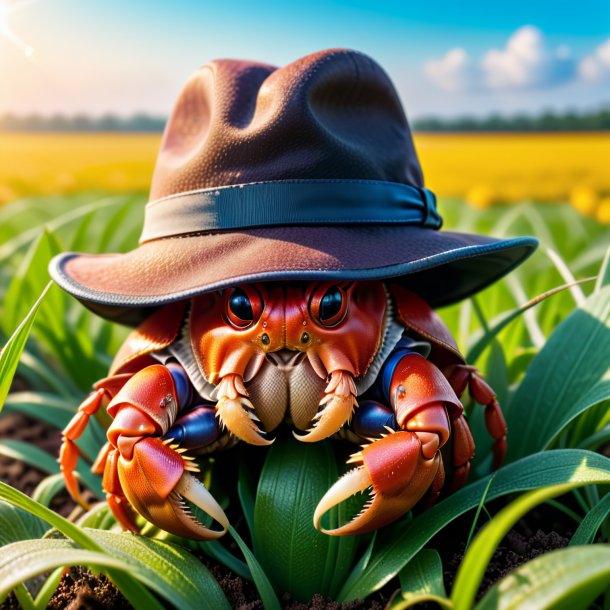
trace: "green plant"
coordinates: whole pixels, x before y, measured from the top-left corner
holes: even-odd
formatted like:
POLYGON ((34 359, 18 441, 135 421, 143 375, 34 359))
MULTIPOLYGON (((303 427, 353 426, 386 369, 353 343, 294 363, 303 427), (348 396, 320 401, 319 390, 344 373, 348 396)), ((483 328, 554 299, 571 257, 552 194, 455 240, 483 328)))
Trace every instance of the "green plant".
MULTIPOLYGON (((61 566, 77 563, 108 574, 135 607, 159 607, 158 597, 179 607, 200 607, 195 590, 209 590, 211 608, 228 605, 216 583, 191 550, 208 555, 254 583, 267 608, 280 608, 278 596, 285 591, 304 601, 316 592, 344 601, 367 597, 397 577, 402 591, 394 605, 403 608, 423 599, 434 599, 446 607, 471 608, 481 574, 500 537, 526 509, 538 502, 551 502, 579 522, 572 548, 529 563, 492 589, 479 604, 484 609, 512 599, 514 584, 524 573, 549 600, 564 594, 543 579, 546 562, 558 561, 573 577, 564 600, 574 591, 600 595, 610 571, 604 545, 590 545, 595 539, 608 540, 610 460, 592 452, 610 440, 610 274, 606 250, 608 230, 576 215, 568 206, 540 207, 531 205, 462 215, 460 202, 448 201, 443 204, 448 225, 463 231, 537 233, 543 240, 543 253, 516 271, 508 281, 497 283, 473 299, 446 309, 442 314, 470 358, 483 369, 504 404, 510 432, 509 462, 493 475, 489 474, 489 444, 479 408, 466 404, 479 452, 469 484, 422 514, 407 517, 374 535, 331 539, 318 533, 310 522, 314 506, 340 472, 342 447, 328 441, 308 446, 283 437, 264 456, 245 446, 207 464, 206 474, 215 494, 234 516, 244 515, 243 523, 228 533, 240 552, 225 541, 186 543, 148 527, 149 540, 122 533, 102 503, 73 523, 54 514, 47 506, 62 487, 54 456, 14 439, 0 440, 0 453, 28 462, 50 473, 30 498, 5 485, 0 485, 0 515, 0 531, 14 531, 14 537, 1 539, 5 560, 0 563, 0 598, 13 590, 25 608, 44 608, 58 581, 61 566), (440 556, 425 545, 458 516, 478 507, 476 520, 491 500, 530 491, 490 518, 470 547, 450 598, 443 587, 440 556), (45 584, 33 595, 26 586, 30 577, 51 570, 45 584), (551 499, 560 492, 575 494, 578 511, 551 499)), ((92 315, 49 283, 46 268, 49 258, 62 250, 123 251, 135 245, 142 198, 118 197, 98 201, 82 196, 48 201, 28 200, 0 209, 0 303, 0 332, 6 346, 0 357, 0 403, 7 412, 21 412, 62 430, 94 380, 103 376, 126 332, 92 315), (6 394, 15 371, 27 382, 28 390, 6 394), (60 214, 53 220, 48 213, 52 204, 60 214)), ((104 441, 104 426, 96 421, 78 442, 84 456, 92 460, 104 441)), ((84 484, 100 495, 100 481, 82 460, 78 472, 84 484)), ((357 500, 329 516, 341 523, 357 510, 357 500)))

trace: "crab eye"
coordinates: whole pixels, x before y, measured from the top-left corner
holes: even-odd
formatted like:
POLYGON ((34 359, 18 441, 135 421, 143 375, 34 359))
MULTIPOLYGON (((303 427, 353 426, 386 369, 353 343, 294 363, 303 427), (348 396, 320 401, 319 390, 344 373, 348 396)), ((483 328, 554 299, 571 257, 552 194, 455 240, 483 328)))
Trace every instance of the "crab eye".
POLYGON ((238 328, 246 328, 259 318, 262 310, 262 301, 260 295, 253 289, 249 287, 238 287, 233 289, 228 293, 227 304, 227 315, 230 322, 238 328))
POLYGON ((314 318, 322 325, 327 327, 331 327, 340 323, 345 316, 347 309, 347 299, 345 294, 341 287, 337 285, 330 286, 326 285, 316 290, 311 301, 311 312, 314 318))
POLYGON ((325 322, 329 321, 341 311, 342 303, 342 292, 336 287, 335 287, 328 290, 323 297, 320 303, 319 310, 319 317, 320 321, 325 322))

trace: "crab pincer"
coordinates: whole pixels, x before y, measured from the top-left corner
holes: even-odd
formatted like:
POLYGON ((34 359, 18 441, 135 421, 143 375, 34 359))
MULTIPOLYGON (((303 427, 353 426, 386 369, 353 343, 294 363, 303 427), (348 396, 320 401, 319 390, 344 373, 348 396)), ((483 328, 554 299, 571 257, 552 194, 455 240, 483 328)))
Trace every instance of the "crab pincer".
POLYGON ((360 464, 360 466, 348 472, 333 485, 318 504, 314 516, 314 526, 326 534, 337 535, 347 535, 364 533, 374 530, 395 520, 408 512, 424 495, 432 485, 441 467, 440 455, 436 454, 430 459, 426 459, 422 452, 422 445, 416 433, 405 431, 391 432, 386 436, 369 444, 351 458, 350 462, 360 464), (326 530, 321 525, 322 516, 333 507, 356 493, 364 491, 371 487, 371 496, 362 509, 349 523, 332 530, 326 530))
MULTIPOLYGON (((457 425, 462 430, 462 407, 447 380, 437 368, 419 355, 410 352, 395 363, 389 388, 390 400, 399 432, 387 427, 385 434, 366 445, 347 462, 359 464, 357 468, 348 472, 333 485, 318 504, 314 516, 314 526, 330 535, 348 535, 368 532, 388 524, 405 514, 426 496, 433 502, 444 485, 445 473, 440 450, 450 437, 451 429, 457 425), (321 522, 323 514, 348 498, 369 488, 371 494, 360 513, 344 526, 331 530, 322 529, 321 522)), ((453 446, 453 462, 458 472, 467 474, 468 466, 474 447, 469 436, 453 446)))
MULTIPOLYGON (((175 535, 202 540, 218 538, 226 532, 228 520, 222 509, 210 493, 195 475, 199 470, 192 457, 186 454, 187 450, 165 436, 175 421, 179 410, 179 393, 170 369, 162 365, 151 365, 131 376, 109 403, 107 409, 113 420, 107 432, 108 443, 96 465, 96 470, 103 474, 103 486, 111 510, 124 528, 134 532, 138 531, 134 511, 158 527, 175 535), (194 516, 190 505, 198 507, 223 527, 218 530, 208 528, 194 516)), ((73 470, 75 463, 65 461, 63 471, 73 470)), ((73 435, 67 444, 71 446, 79 435, 73 435)))

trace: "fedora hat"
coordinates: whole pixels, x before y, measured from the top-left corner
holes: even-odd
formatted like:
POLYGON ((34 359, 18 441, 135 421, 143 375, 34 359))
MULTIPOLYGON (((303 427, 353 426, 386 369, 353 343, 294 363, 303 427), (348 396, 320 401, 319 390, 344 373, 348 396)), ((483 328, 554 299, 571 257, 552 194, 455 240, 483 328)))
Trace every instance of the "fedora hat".
POLYGON ((217 60, 203 66, 193 74, 182 90, 166 126, 156 164, 139 247, 124 254, 61 254, 53 259, 49 269, 55 282, 100 315, 127 324, 136 324, 158 306, 243 282, 335 279, 366 280, 394 278, 436 306, 453 303, 481 290, 517 266, 537 247, 535 238, 502 239, 440 230, 442 222, 433 193, 425 188, 410 130, 396 90, 383 69, 366 55, 343 48, 314 53, 281 68, 249 61, 217 60))

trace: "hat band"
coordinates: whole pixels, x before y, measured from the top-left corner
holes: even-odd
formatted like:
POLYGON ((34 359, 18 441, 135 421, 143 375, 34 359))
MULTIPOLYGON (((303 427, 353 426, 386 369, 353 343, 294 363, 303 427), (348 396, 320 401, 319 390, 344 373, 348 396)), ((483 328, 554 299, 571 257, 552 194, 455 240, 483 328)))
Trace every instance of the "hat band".
POLYGON ((147 203, 144 225, 140 243, 167 237, 210 231, 284 225, 385 224, 407 224, 439 229, 443 221, 436 209, 435 195, 429 190, 401 183, 370 180, 286 180, 282 181, 259 182, 191 191, 170 196, 147 203))

